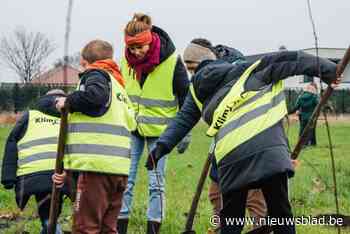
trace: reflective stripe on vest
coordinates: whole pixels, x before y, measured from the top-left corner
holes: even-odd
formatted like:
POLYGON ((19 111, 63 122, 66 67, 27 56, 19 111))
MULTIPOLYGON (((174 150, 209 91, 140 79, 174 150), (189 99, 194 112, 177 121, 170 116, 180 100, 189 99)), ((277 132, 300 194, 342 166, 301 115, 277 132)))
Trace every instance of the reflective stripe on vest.
POLYGON ((129 66, 125 58, 121 62, 121 70, 126 82, 126 90, 131 101, 136 114, 137 128, 141 136, 154 137, 160 136, 165 129, 170 119, 173 118, 178 110, 178 101, 173 93, 173 80, 177 57, 174 53, 172 55, 156 67, 147 77, 142 87, 140 85, 134 76, 134 73, 129 66))
POLYGON ((189 87, 191 94, 199 110, 202 111, 203 106, 202 104, 198 99, 195 93, 194 88, 192 82, 189 87))
POLYGON ((21 176, 43 171, 54 170, 57 147, 59 127, 60 119, 55 117, 50 116, 38 111, 33 110, 29 112, 28 124, 27 129, 22 139, 17 143, 18 151, 17 172, 17 176, 21 176))
MULTIPOLYGON (((56 152, 43 152, 45 153, 41 153, 33 154, 24 158, 18 160, 18 166, 20 166, 20 167, 26 164, 37 161, 47 159, 56 159, 56 152)), ((45 170, 53 170, 53 168, 45 168, 45 170)))
POLYGON ((165 107, 163 108, 170 107, 175 107, 179 104, 178 103, 177 99, 176 99, 172 101, 158 100, 154 100, 147 98, 143 98, 138 96, 132 95, 134 96, 129 96, 130 100, 134 103, 138 103, 137 104, 146 106, 151 107, 165 107))
POLYGON ((18 150, 22 150, 36 146, 40 145, 49 144, 57 144, 58 140, 58 138, 56 137, 47 137, 49 138, 44 138, 30 141, 25 143, 22 143, 18 145, 18 150))
POLYGON ((120 136, 130 137, 130 132, 126 127, 109 124, 93 123, 71 123, 73 124, 69 124, 68 131, 68 132, 73 133, 86 133, 90 132, 91 133, 99 133, 115 135, 120 136))
POLYGON ((287 113, 282 81, 269 85, 258 91, 244 91, 244 84, 254 70, 260 63, 259 60, 245 71, 230 91, 220 103, 214 113, 212 124, 206 133, 211 136, 215 136, 215 141, 216 145, 215 152, 216 159, 219 161, 225 156, 237 147, 260 133, 280 121, 287 113))
POLYGON ((128 175, 130 164, 130 131, 134 130, 136 125, 135 118, 131 110, 131 103, 124 89, 116 81, 110 74, 111 86, 111 103, 106 113, 99 117, 92 117, 79 113, 74 113, 69 115, 69 121, 66 149, 66 154, 64 160, 65 169, 81 171, 87 171, 112 174, 128 175))
POLYGON ((138 123, 148 124, 161 125, 165 125, 169 123, 171 119, 172 118, 166 118, 152 117, 142 116, 138 116, 136 119, 138 123))
POLYGON ((104 145, 92 144, 71 144, 66 147, 66 152, 70 154, 77 154, 96 155, 104 155, 121 157, 130 158, 130 150, 129 148, 113 146, 104 145))

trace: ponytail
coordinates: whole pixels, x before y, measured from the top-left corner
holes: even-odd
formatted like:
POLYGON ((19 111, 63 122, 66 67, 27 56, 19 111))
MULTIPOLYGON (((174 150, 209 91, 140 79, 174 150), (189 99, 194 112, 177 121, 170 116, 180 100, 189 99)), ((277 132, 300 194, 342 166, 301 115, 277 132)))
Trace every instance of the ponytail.
POLYGON ((152 28, 152 22, 151 17, 145 14, 141 13, 135 13, 132 19, 130 20, 126 26, 124 31, 126 36, 132 36, 132 37, 142 32, 153 29, 152 28))

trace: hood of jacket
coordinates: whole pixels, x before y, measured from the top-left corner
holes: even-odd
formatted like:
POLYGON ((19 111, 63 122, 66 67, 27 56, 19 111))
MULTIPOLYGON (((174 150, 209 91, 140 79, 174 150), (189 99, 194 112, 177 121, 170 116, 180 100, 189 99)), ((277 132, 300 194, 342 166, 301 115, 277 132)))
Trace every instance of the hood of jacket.
POLYGON ((50 115, 50 116, 59 117, 61 116, 61 113, 57 110, 55 105, 56 103, 56 98, 61 97, 65 97, 62 95, 45 95, 41 97, 40 97, 36 103, 34 109, 35 109, 43 113, 50 115))
POLYGON ((176 49, 174 44, 167 32, 166 32, 162 29, 156 26, 153 26, 152 28, 152 32, 156 33, 160 38, 161 43, 160 54, 160 63, 161 63, 165 60, 176 51, 174 50, 176 49))
POLYGON ((218 45, 214 47, 215 54, 217 55, 218 59, 221 59, 225 61, 233 64, 234 63, 241 63, 246 61, 246 60, 243 54, 238 50, 234 48, 228 46, 222 45, 218 45))

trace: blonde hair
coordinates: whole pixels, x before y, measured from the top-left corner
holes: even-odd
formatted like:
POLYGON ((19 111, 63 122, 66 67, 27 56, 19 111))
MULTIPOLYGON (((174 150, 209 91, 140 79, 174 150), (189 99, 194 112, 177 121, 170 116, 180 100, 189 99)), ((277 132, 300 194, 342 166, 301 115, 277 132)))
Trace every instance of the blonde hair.
POLYGON ((94 40, 90 42, 82 49, 81 55, 84 60, 91 64, 99 60, 110 59, 112 59, 114 51, 112 45, 108 42, 101 40, 94 40))
POLYGON ((151 17, 143 13, 135 13, 131 21, 129 21, 124 30, 125 34, 129 36, 134 36, 138 34, 139 33, 152 29, 152 22, 151 17))

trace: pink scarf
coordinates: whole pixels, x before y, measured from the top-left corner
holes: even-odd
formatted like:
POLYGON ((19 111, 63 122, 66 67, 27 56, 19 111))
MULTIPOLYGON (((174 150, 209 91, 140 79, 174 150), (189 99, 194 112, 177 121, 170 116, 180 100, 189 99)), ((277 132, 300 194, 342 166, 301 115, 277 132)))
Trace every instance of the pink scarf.
POLYGON ((152 32, 152 41, 150 45, 150 48, 147 53, 144 57, 140 59, 136 58, 128 49, 127 47, 125 50, 125 54, 129 67, 133 69, 136 73, 136 79, 140 81, 142 74, 147 74, 151 73, 160 62, 160 50, 161 44, 159 36, 155 33, 152 32))

